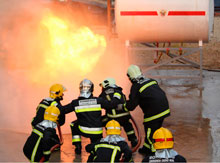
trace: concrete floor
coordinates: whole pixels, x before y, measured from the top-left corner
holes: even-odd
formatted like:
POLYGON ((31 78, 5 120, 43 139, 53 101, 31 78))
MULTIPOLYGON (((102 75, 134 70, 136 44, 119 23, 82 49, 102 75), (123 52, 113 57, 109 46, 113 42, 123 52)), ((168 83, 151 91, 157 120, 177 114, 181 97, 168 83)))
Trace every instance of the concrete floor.
MULTIPOLYGON (((164 126, 170 129, 173 133, 175 141, 174 149, 186 158, 188 162, 211 162, 212 150, 212 142, 210 132, 209 119, 202 119, 202 106, 201 97, 197 96, 199 90, 191 88, 187 88, 184 90, 178 90, 178 88, 174 88, 162 87, 167 92, 170 104, 171 112, 171 116, 164 121, 164 126)), ((19 133, 11 131, 5 130, 0 130, 0 162, 25 162, 29 161, 24 157, 22 150, 24 143, 29 135, 27 134, 19 133)), ((82 155, 74 155, 74 148, 71 144, 71 134, 63 134, 64 144, 62 145, 61 150, 53 153, 50 159, 50 162, 86 162, 88 155, 85 151, 85 145, 89 143, 89 140, 85 138, 82 139, 83 145, 82 155)), ((143 118, 140 108, 136 108, 136 110, 132 112, 134 118, 140 128, 142 137, 142 143, 143 145, 144 132, 142 122, 143 118)), ((133 155, 133 157, 135 162, 140 162, 144 157, 136 152, 133 155)), ((124 133, 121 134, 124 136, 124 133)))

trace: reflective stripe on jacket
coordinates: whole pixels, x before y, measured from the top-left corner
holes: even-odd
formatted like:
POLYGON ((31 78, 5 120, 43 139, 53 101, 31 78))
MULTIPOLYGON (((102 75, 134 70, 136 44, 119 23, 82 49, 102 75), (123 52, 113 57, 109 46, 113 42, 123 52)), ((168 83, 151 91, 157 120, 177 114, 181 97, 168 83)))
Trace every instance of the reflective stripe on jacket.
POLYGON ((156 121, 164 118, 170 115, 170 112, 168 100, 166 96, 166 93, 161 89, 156 80, 144 78, 139 81, 132 84, 131 90, 129 95, 129 99, 126 104, 127 109, 129 110, 133 110, 139 105, 142 110, 144 114, 144 121, 145 123, 149 123, 152 121, 156 121))

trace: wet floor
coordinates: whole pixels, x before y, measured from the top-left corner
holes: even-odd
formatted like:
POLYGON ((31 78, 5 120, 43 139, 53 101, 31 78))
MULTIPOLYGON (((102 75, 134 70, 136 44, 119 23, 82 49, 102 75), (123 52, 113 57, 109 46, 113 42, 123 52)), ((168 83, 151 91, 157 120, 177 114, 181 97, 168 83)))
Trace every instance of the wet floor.
MULTIPOLYGON (((212 150, 212 142, 210 132, 209 120, 202 118, 202 98, 198 96, 198 90, 191 88, 180 89, 176 88, 162 87, 167 92, 170 104, 171 112, 171 116, 164 121, 164 126, 170 129, 173 133, 175 141, 174 149, 180 154, 184 156, 189 162, 211 162, 212 150)), ((25 141, 29 134, 25 134, 4 130, 0 130, 0 162, 10 161, 11 162, 25 162, 29 161, 23 156, 22 149, 25 141)), ((85 152, 85 145, 89 143, 89 140, 85 138, 82 139, 83 145, 82 155, 74 155, 74 148, 71 144, 71 134, 63 134, 64 142, 62 146, 60 151, 53 152, 50 159, 50 162, 87 162, 88 153, 85 152)), ((141 132, 142 140, 143 145, 144 131, 142 123, 143 118, 140 108, 135 108, 137 109, 131 113, 138 125, 141 132)), ((133 153, 134 162, 140 162, 144 157, 137 152, 133 153)), ((121 136, 125 136, 123 132, 121 136)))

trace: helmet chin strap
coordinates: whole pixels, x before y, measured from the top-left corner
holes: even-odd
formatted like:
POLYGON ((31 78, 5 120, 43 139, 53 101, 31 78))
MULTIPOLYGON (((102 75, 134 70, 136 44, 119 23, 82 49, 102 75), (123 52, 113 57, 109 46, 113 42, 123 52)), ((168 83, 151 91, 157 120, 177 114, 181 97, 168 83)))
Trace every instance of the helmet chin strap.
POLYGON ((128 74, 128 76, 129 80, 133 83, 142 81, 143 79, 148 80, 148 78, 147 78, 143 75, 141 75, 135 78, 131 79, 129 76, 128 74))
POLYGON ((61 97, 56 97, 54 100, 58 102, 62 101, 63 100, 63 96, 59 96, 61 97))

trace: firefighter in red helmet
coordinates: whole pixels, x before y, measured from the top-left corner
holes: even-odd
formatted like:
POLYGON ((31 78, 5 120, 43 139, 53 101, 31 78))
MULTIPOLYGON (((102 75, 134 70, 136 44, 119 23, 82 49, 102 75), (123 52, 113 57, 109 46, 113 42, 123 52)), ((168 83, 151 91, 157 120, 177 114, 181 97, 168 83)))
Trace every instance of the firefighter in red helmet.
POLYGON ((186 159, 182 156, 177 153, 173 148, 174 145, 174 141, 172 133, 166 128, 161 127, 161 128, 155 131, 153 135, 153 144, 154 148, 156 151, 154 155, 145 157, 142 161, 143 162, 186 162, 186 159))

